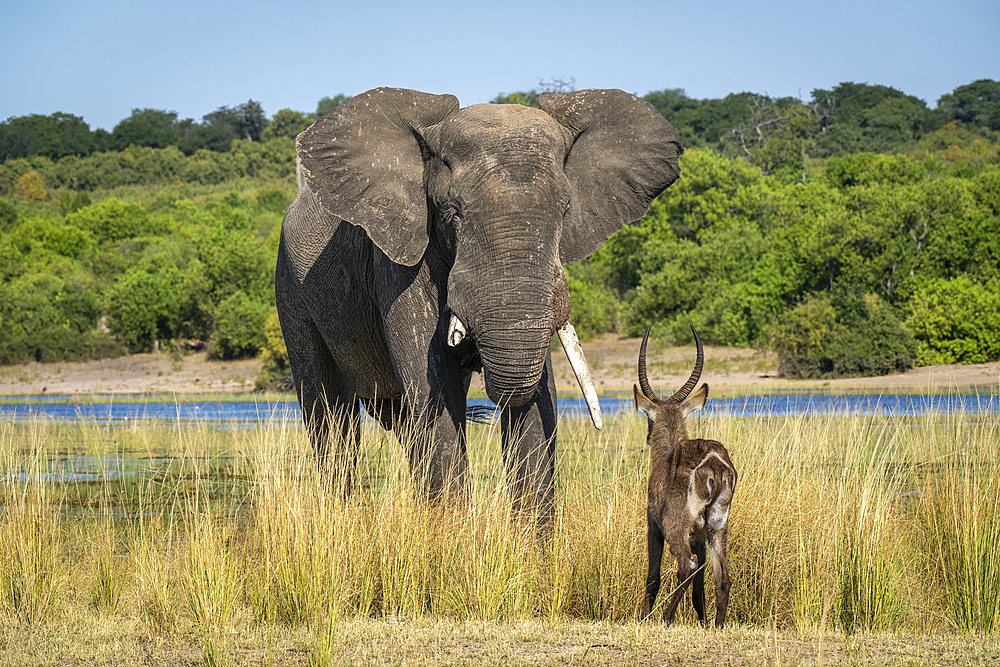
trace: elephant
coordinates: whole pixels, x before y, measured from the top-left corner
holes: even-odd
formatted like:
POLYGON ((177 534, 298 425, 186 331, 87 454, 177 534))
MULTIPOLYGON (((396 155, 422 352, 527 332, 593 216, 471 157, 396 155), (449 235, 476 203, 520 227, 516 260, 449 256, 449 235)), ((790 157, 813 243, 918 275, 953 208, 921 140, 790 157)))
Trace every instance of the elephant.
POLYGON ((297 137, 296 146, 305 182, 283 218, 275 276, 276 304, 300 407, 321 469, 337 472, 348 491, 358 455, 361 407, 405 445, 412 475, 431 498, 465 494, 469 476, 466 443, 467 397, 473 372, 482 372, 487 397, 499 407, 502 454, 514 507, 551 518, 554 508, 556 397, 550 352, 553 335, 559 331, 600 428, 596 395, 570 320, 570 299, 564 265, 589 257, 615 231, 646 214, 651 201, 679 176, 680 139, 672 126, 646 101, 616 89, 540 94, 538 108, 506 104, 478 104, 461 108, 455 96, 379 87, 356 96, 330 111, 297 137))

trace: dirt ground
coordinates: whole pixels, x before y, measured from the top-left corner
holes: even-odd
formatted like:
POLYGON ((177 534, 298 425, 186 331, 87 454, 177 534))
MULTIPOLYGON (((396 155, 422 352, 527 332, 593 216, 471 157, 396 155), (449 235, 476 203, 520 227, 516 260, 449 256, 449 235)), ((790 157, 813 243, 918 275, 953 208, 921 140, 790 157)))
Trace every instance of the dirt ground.
MULTIPOLYGON (((33 362, 21 365, 0 367, 0 395, 79 394, 132 394, 252 393, 261 365, 257 360, 231 361, 208 361, 204 352, 172 357, 169 353, 150 353, 90 362, 43 364, 33 362)), ((788 380, 777 377, 777 359, 773 354, 748 349, 707 347, 703 380, 711 385, 713 396, 793 390, 924 392, 930 390, 996 390, 1000 381, 1000 367, 997 363, 969 365, 947 365, 916 368, 902 374, 878 377, 831 380, 788 380)), ((641 339, 607 334, 582 344, 600 394, 630 393, 635 379, 636 360, 641 339)), ((674 391, 687 378, 695 359, 694 345, 659 349, 651 341, 647 364, 651 385, 660 393, 674 391)), ((553 349, 553 367, 559 394, 566 396, 578 395, 579 389, 565 356, 559 349, 553 349)), ((482 379, 478 377, 473 380, 473 389, 482 388, 482 379)))
POLYGON ((0 367, 0 395, 81 394, 178 394, 201 393, 251 393, 261 368, 258 360, 228 361, 208 361, 205 352, 177 357, 164 353, 138 354, 98 361, 44 364, 32 362, 21 365, 0 367))

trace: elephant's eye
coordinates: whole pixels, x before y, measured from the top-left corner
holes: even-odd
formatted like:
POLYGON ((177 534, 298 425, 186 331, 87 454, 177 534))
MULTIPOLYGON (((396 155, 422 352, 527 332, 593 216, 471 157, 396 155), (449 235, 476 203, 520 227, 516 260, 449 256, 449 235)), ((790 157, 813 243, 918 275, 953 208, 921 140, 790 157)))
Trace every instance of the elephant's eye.
POLYGON ((456 230, 460 229, 463 223, 463 219, 461 215, 457 213, 453 213, 451 216, 451 223, 456 230))

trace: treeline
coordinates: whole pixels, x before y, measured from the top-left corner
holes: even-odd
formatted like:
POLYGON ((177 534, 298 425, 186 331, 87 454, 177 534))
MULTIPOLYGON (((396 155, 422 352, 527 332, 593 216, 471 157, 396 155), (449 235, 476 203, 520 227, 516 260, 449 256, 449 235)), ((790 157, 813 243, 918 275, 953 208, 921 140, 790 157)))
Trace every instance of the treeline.
POLYGON ((179 120, 176 112, 152 109, 136 109, 110 132, 100 129, 92 131, 82 118, 61 112, 46 116, 38 114, 12 118, 0 124, 0 194, 16 193, 18 181, 29 171, 39 172, 48 188, 90 191, 124 186, 168 183, 215 184, 238 178, 283 178, 295 168, 294 138, 320 116, 348 98, 342 95, 321 98, 313 114, 284 108, 268 118, 259 103, 252 100, 233 107, 223 106, 196 122, 192 119, 179 120))
POLYGON ((69 156, 56 160, 41 156, 12 159, 0 164, 0 195, 40 196, 37 190, 27 190, 22 180, 30 171, 39 175, 47 191, 55 191, 61 196, 69 192, 91 192, 135 185, 169 185, 173 184, 212 185, 243 178, 264 179, 283 178, 295 172, 295 148, 293 139, 282 137, 262 142, 239 139, 233 141, 230 150, 219 152, 202 149, 189 156, 185 155, 177 148, 128 147, 122 151, 95 153, 85 157, 69 156))
POLYGON ((176 351, 207 346, 212 358, 231 359, 258 355, 265 342, 265 324, 273 309, 273 274, 281 216, 291 199, 287 181, 273 188, 264 183, 230 183, 226 194, 202 188, 169 187, 132 193, 133 201, 113 196, 93 204, 85 192, 46 202, 0 202, 0 365, 33 360, 46 362, 107 357, 159 349, 176 351))
POLYGON ((293 138, 319 117, 346 99, 343 95, 321 98, 314 113, 307 113, 284 109, 277 112, 269 120, 260 104, 252 99, 233 107, 223 106, 204 116, 200 122, 193 119, 179 119, 177 112, 145 108, 134 109, 129 117, 122 120, 110 132, 99 128, 92 131, 83 118, 62 111, 47 115, 36 114, 10 118, 0 124, 0 161, 39 156, 57 160, 68 156, 85 157, 95 153, 120 151, 130 147, 164 148, 175 147, 185 155, 193 155, 200 150, 228 152, 235 140, 262 141, 278 138, 293 138))
POLYGON ((779 352, 782 373, 793 378, 884 374, 913 366, 960 362, 980 363, 1000 358, 1000 144, 983 140, 963 141, 956 129, 939 129, 953 140, 948 149, 920 157, 862 153, 809 161, 806 184, 766 174, 748 162, 726 158, 711 150, 689 149, 681 159, 682 178, 655 201, 647 217, 616 234, 592 257, 569 268, 576 326, 588 332, 622 330, 638 336, 650 322, 656 332, 681 345, 689 341, 688 323, 694 324, 707 344, 765 347, 779 352))
MULTIPOLYGON (((825 157, 863 152, 883 153, 910 152, 919 148, 921 141, 949 123, 954 123, 970 134, 998 140, 1000 129, 1000 81, 982 79, 959 87, 939 99, 933 110, 924 101, 889 86, 852 83, 842 83, 830 90, 816 89, 807 101, 789 97, 779 98, 748 92, 732 94, 720 99, 692 99, 680 88, 651 92, 643 96, 671 122, 680 135, 685 147, 710 148, 724 156, 746 158, 768 173, 789 162, 800 166, 804 157, 825 157)), ((519 103, 536 107, 539 92, 562 92, 572 86, 565 81, 540 82, 540 90, 499 95, 492 101, 500 103, 519 103)))
MULTIPOLYGON (((687 344, 690 321, 709 344, 768 347, 779 352, 784 374, 801 377, 885 373, 919 364, 987 361, 1000 356, 1000 82, 977 81, 942 97, 935 109, 890 87, 849 84, 814 93, 809 102, 743 94, 716 100, 691 100, 675 89, 645 96, 678 128, 688 149, 682 160, 682 178, 656 201, 647 217, 619 232, 593 257, 569 268, 574 320, 583 336, 614 330, 638 334, 652 321, 656 335, 687 344)), ((271 373, 283 372, 283 347, 273 308, 273 267, 282 212, 296 190, 293 136, 344 97, 322 99, 314 114, 282 110, 269 119, 252 103, 218 110, 198 123, 177 120, 175 113, 137 110, 104 138, 115 149, 65 152, 69 144, 36 129, 57 126, 66 119, 28 116, 36 125, 13 118, 0 126, 0 146, 9 146, 12 127, 33 152, 9 157, 0 167, 0 364, 94 358, 130 352, 207 346, 214 358, 265 355, 271 373), (226 142, 183 143, 196 133, 224 135, 226 142)), ((537 103, 538 90, 498 96, 495 102, 537 103)))
MULTIPOLYGON (((1000 82, 984 79, 964 85, 940 97, 933 110, 924 101, 891 87, 847 82, 832 88, 812 90, 810 99, 776 98, 749 92, 732 94, 720 99, 693 99, 679 88, 650 92, 644 96, 676 127, 686 147, 711 148, 728 157, 748 157, 767 171, 787 161, 800 161, 803 151, 813 158, 861 152, 890 153, 908 151, 925 136, 952 122, 987 137, 1000 130, 1000 82)), ((128 148, 173 148, 190 157, 201 151, 228 152, 238 140, 258 142, 293 137, 346 98, 341 94, 320 99, 312 113, 281 108, 269 119, 260 104, 252 99, 234 106, 222 106, 199 120, 178 118, 177 112, 137 107, 111 130, 91 129, 82 118, 65 112, 9 118, 0 125, 0 161, 44 156, 55 162, 68 156, 85 157, 98 153, 123 151, 128 148)), ((573 81, 540 82, 539 89, 498 95, 494 102, 536 105, 539 92, 559 92, 572 89, 573 81)))

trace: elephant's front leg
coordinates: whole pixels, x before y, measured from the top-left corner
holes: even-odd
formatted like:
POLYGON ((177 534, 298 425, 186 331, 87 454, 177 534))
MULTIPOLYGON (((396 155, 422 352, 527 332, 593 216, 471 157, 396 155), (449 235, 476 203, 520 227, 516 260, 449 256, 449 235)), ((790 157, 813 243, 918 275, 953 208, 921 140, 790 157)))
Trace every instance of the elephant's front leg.
POLYGON ((547 351, 544 371, 536 394, 531 400, 521 406, 504 408, 501 412, 502 450, 507 472, 509 486, 515 511, 521 513, 534 513, 540 526, 549 525, 554 515, 555 452, 556 440, 556 392, 551 363, 551 354, 547 351))
POLYGON ((430 256, 414 267, 399 266, 378 254, 375 269, 379 305, 385 341, 403 399, 394 417, 396 436, 408 454, 412 476, 416 485, 423 488, 431 500, 455 494, 464 494, 468 485, 468 464, 465 439, 465 414, 468 383, 462 372, 454 349, 447 345, 448 321, 442 314, 447 273, 437 258, 430 256))
POLYGON ((465 395, 468 385, 459 377, 450 384, 428 393, 421 391, 412 392, 407 403, 407 415, 401 423, 397 434, 409 456, 411 473, 415 481, 422 486, 429 498, 434 501, 465 495, 468 489, 468 461, 465 434, 465 395))
POLYGON ((430 500, 439 500, 449 496, 466 494, 468 484, 468 463, 465 435, 465 414, 468 379, 463 377, 453 350, 443 344, 445 329, 439 333, 425 324, 424 330, 418 324, 410 328, 412 338, 397 336, 389 341, 401 385, 404 389, 404 398, 396 428, 397 436, 408 455, 412 476, 416 484, 423 488, 430 500))

